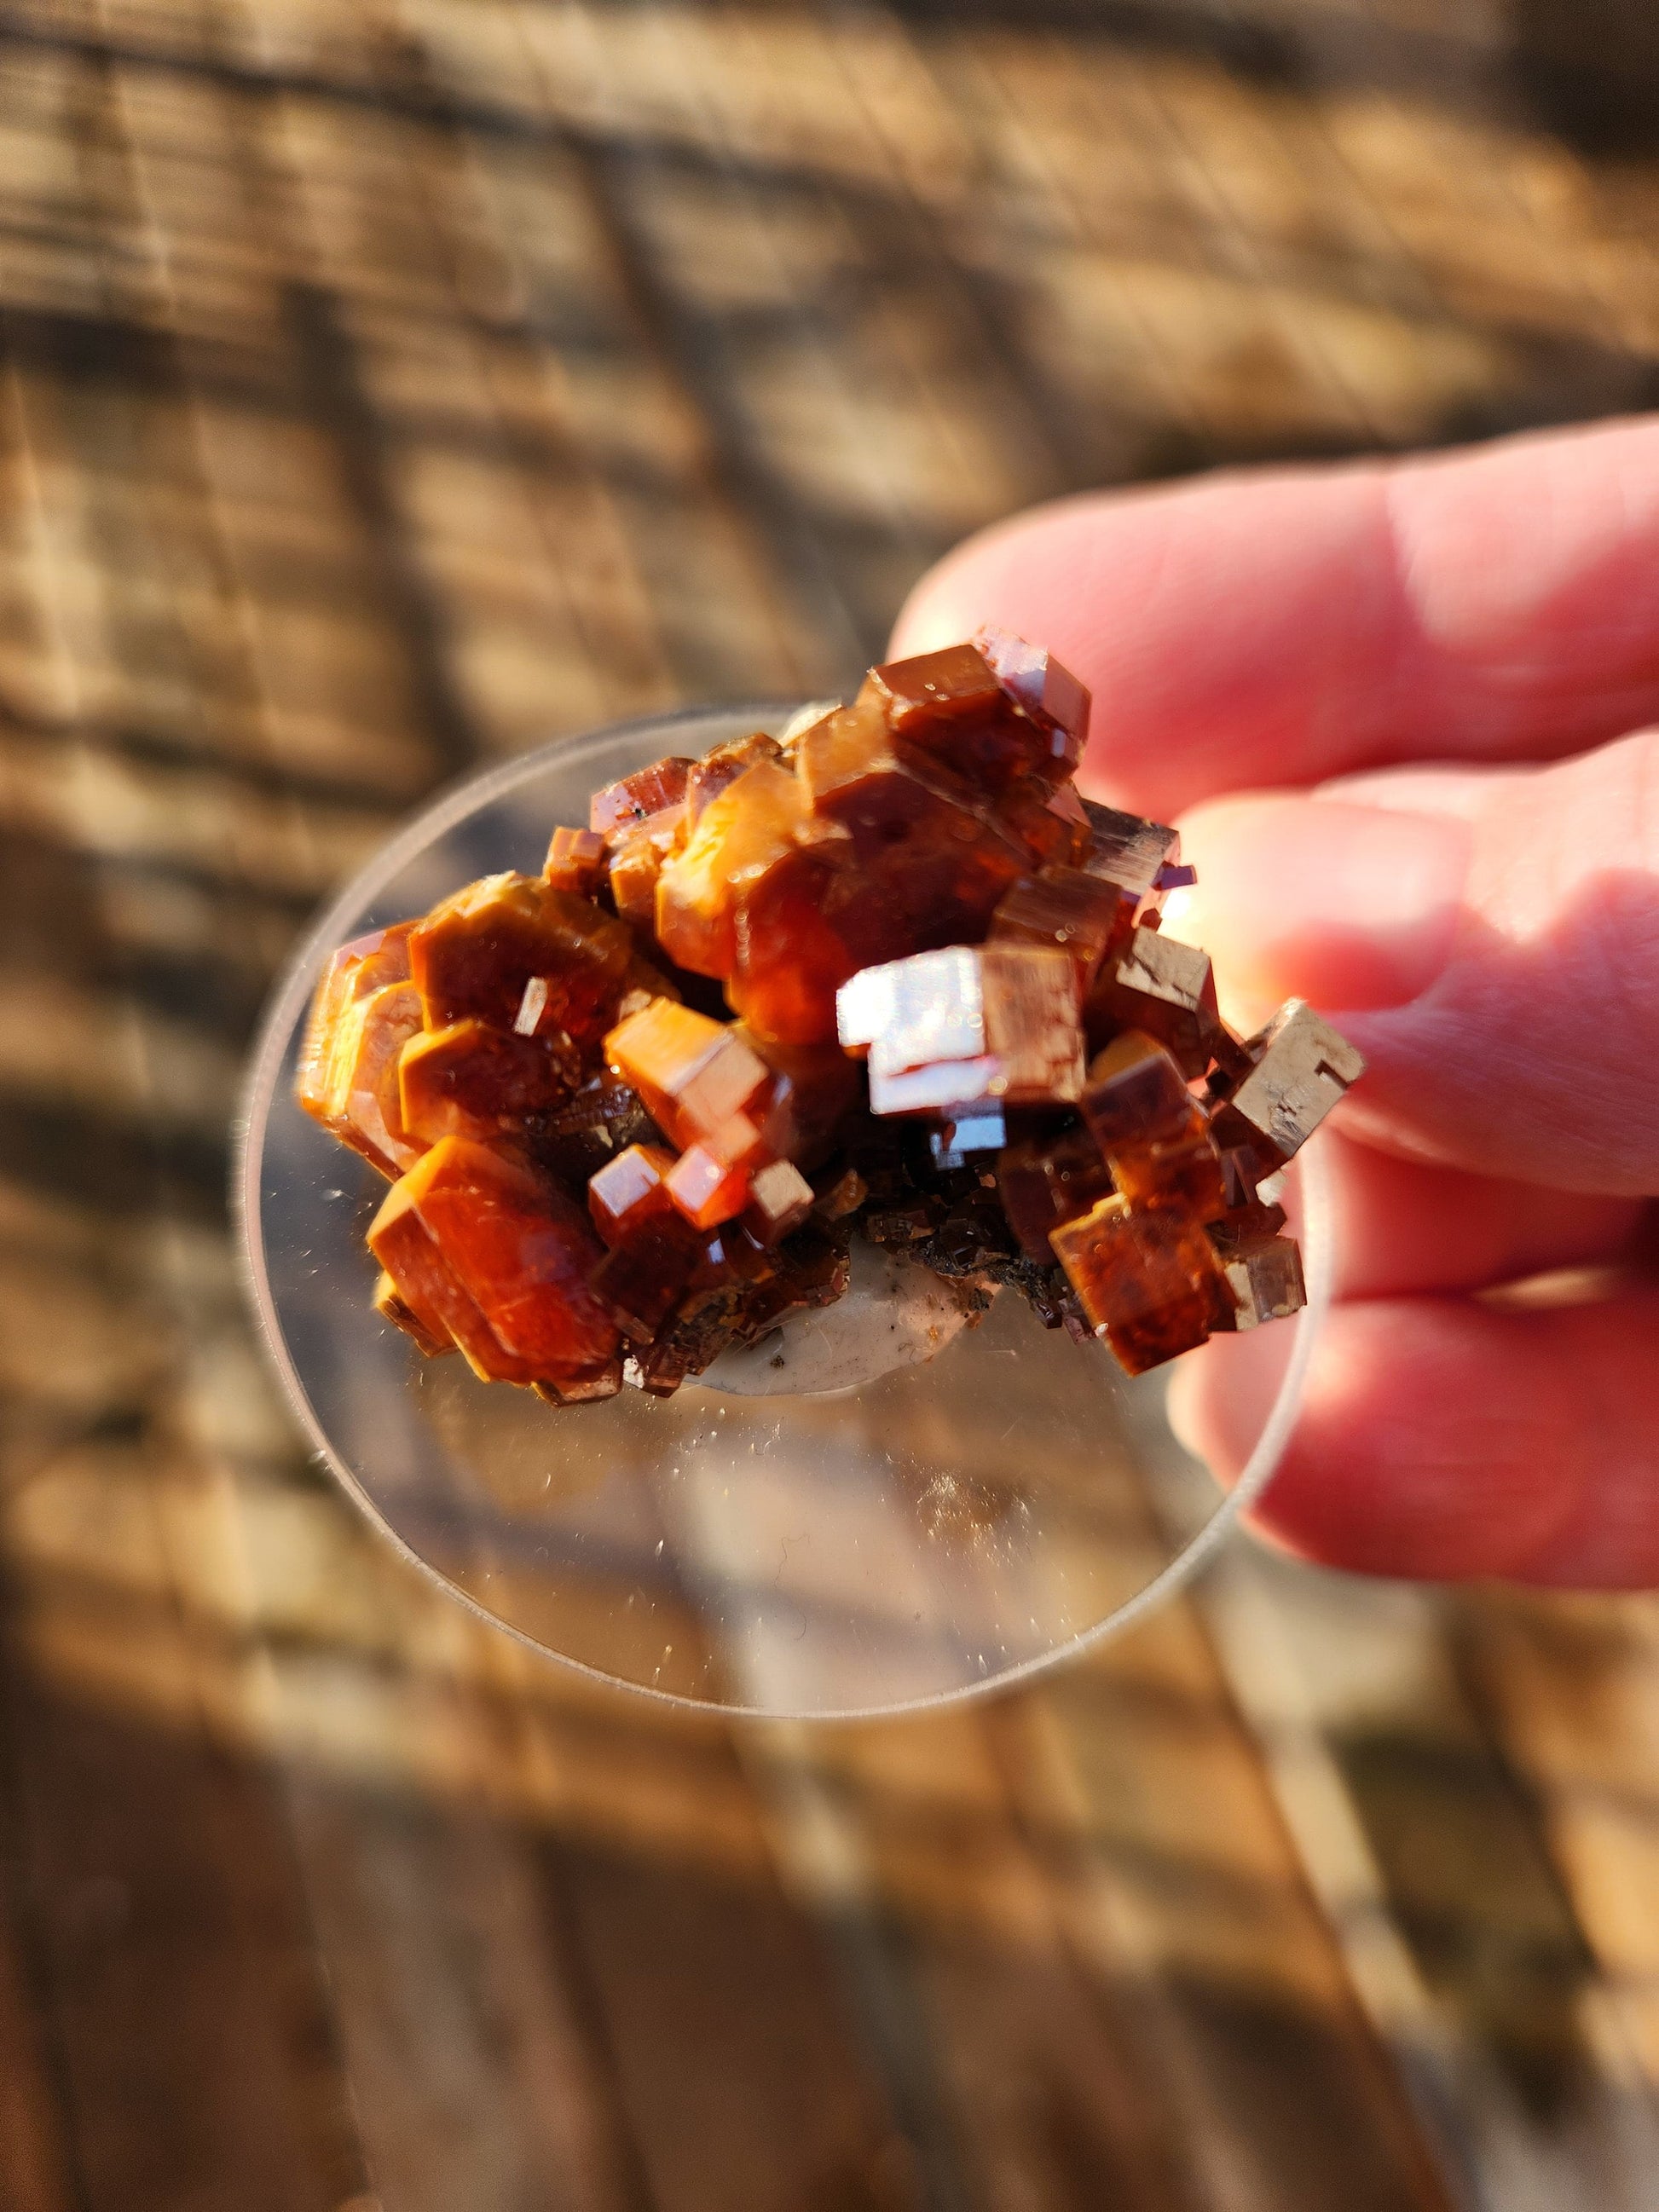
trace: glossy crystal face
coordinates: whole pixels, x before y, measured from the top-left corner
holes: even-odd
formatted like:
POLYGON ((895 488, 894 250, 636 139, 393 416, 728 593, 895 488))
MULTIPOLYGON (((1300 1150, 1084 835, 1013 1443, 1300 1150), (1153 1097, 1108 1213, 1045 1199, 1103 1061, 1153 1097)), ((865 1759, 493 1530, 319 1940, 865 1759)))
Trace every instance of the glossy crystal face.
POLYGON ((340 948, 319 988, 296 1086, 300 1103, 392 1182, 369 1232, 376 1310, 433 1358, 458 1350, 477 1373, 574 1406, 635 1386, 658 1395, 843 1298, 856 1245, 927 1270, 959 1327, 1006 1287, 1082 1348, 1137 1374, 1223 1330, 1258 1326, 1302 1303, 1301 1269, 1281 1212, 1260 1194, 1360 1069, 1357 1054, 1311 1010, 1293 1004, 1249 1041, 1221 1024, 1207 957, 1160 931, 1162 889, 1184 878, 1174 830, 1083 801, 1071 781, 1087 733, 1088 693, 1039 647, 987 633, 974 643, 872 670, 858 696, 779 739, 762 732, 721 743, 701 761, 671 755, 594 793, 587 828, 556 830, 541 875, 501 872, 456 888, 427 914, 340 948))

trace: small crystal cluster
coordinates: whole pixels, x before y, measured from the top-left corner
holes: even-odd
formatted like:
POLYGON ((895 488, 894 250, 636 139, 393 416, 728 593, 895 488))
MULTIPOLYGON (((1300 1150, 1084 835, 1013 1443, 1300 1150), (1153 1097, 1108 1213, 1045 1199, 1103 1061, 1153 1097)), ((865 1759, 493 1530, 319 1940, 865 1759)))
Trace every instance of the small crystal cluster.
POLYGON ((561 1405, 609 1397, 629 1381, 658 1395, 846 1288, 854 1233, 982 1291, 1016 1285, 1047 1325, 1103 1338, 1131 1374, 1303 1303, 1300 1261, 1276 1199, 1279 1171, 1361 1070, 1359 1055, 1306 1005, 1291 1001, 1256 1037, 1238 1039, 1219 1020, 1208 957, 1160 932, 1163 895, 1191 879, 1172 830, 1082 799, 1072 781, 1086 737, 1090 696, 1050 655, 999 632, 872 672, 854 700, 789 731, 659 761, 593 796, 588 829, 556 830, 541 876, 501 873, 468 885, 422 916, 342 946, 319 986, 297 1079, 300 1103, 392 1182, 367 1240, 381 1269, 375 1306, 432 1356, 458 1348, 480 1376, 527 1385, 561 1405))

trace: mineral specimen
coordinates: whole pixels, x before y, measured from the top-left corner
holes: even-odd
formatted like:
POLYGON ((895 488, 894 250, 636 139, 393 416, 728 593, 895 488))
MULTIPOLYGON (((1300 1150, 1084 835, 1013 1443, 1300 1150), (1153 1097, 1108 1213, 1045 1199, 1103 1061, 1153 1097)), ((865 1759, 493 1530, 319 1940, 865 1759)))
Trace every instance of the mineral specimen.
POLYGON ((432 1147, 392 1188, 368 1231, 368 1243, 401 1299, 430 1334, 448 1333, 481 1377, 523 1382, 579 1381, 605 1367, 617 1348, 617 1331, 587 1279, 602 1255, 589 1224, 573 1199, 546 1177, 483 1145, 450 1135, 432 1147))
POLYGON ((1136 903, 1134 897, 1113 883, 1072 866, 1049 865, 1016 883, 994 910, 988 942, 1020 942, 1058 948, 1070 954, 1078 969, 1080 987, 1086 992, 1109 957, 1115 959, 1125 950, 1133 930, 1136 903))
POLYGON ((984 1300, 1000 1288, 1027 1297, 1043 1325, 1101 1340, 1135 1374, 1225 1330, 1255 1328, 1304 1302, 1300 1260, 1275 1199, 1283 1167, 1361 1071, 1360 1057, 1311 1008, 1293 1000, 1256 1037, 1237 1038, 1220 1021, 1208 958, 1160 928, 1162 895, 1191 878, 1173 829, 1082 799, 1071 780, 1088 735, 1089 693, 1041 647, 988 630, 968 644, 873 669, 855 699, 718 746, 702 760, 661 759, 595 794, 587 826, 555 831, 540 877, 502 873, 463 887, 426 915, 342 946, 319 984, 296 1077, 300 1103, 392 1182, 368 1235, 380 1271, 373 1304, 430 1358, 458 1349, 482 1377, 526 1384, 557 1407, 602 1401, 630 1382, 659 1395, 848 1286, 850 1233, 908 1255, 984 1300))
POLYGON ((410 971, 422 998, 425 1024, 435 1029, 472 1016, 497 1028, 514 1030, 532 981, 544 986, 532 1032, 596 1043, 609 1026, 635 950, 626 928, 597 905, 538 878, 508 873, 483 878, 445 900, 410 931, 410 971))
POLYGON ((1205 953, 1148 927, 1137 927, 1121 959, 1099 978, 1087 1002, 1086 1017, 1091 1042, 1103 1042, 1117 1029, 1130 1027, 1147 1032, 1164 1042, 1189 1078, 1203 1075, 1213 1061, 1221 1030, 1210 959, 1205 953))
POLYGON ((1264 1030, 1244 1046, 1249 1071, 1236 1085, 1224 1081, 1218 1086, 1218 1119, 1225 1129, 1243 1124, 1245 1141, 1256 1143, 1279 1164, 1289 1160, 1364 1070, 1363 1057, 1304 1002, 1292 1000, 1281 1007, 1264 1030))

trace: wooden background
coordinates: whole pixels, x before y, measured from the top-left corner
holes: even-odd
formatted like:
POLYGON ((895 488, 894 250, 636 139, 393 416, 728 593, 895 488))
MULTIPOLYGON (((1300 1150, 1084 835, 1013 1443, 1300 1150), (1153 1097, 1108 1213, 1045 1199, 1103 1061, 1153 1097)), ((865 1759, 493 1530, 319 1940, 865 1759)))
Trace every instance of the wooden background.
POLYGON ((830 1732, 689 1723, 533 1663, 401 1568, 305 1462, 251 1344, 224 1232, 225 1124, 261 995, 307 910, 435 781, 558 732, 672 702, 834 686, 874 652, 908 580, 971 526, 1055 490, 1254 458, 1412 445, 1650 404, 1659 393, 1659 31, 1644 0, 14 0, 0 22, 0 2203, 16 2212, 1614 2212, 1659 2204, 1659 1612, 1655 1606, 1353 1586, 1238 1549, 1199 1596, 1041 1691, 933 1721, 830 1732))

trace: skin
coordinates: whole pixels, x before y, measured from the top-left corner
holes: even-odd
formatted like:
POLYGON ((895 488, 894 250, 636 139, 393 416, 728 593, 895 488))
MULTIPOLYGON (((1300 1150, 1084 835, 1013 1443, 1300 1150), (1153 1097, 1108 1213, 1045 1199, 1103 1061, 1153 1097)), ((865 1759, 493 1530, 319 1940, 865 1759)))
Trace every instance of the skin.
MULTIPOLYGON (((967 542, 916 586, 894 633, 895 654, 928 650, 991 622, 1044 643, 1095 692, 1085 788, 1180 826, 1200 886, 1174 902, 1166 926, 1213 953, 1224 1012, 1248 1027, 1292 993, 1326 1010, 1370 1059, 1370 1073, 1325 1127, 1338 1208, 1339 1303, 1316 1355, 1302 1421, 1257 1517, 1263 1534, 1307 1557, 1371 1573, 1608 1588, 1659 1585, 1659 421, 1632 421, 1411 462, 1215 478, 1165 492, 1086 497, 1030 513, 967 542)), ((1243 1463, 1287 1355, 1286 1331, 1218 1340, 1176 1370, 1176 1425, 1225 1480, 1243 1463)))

